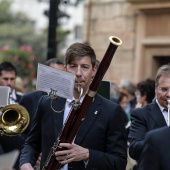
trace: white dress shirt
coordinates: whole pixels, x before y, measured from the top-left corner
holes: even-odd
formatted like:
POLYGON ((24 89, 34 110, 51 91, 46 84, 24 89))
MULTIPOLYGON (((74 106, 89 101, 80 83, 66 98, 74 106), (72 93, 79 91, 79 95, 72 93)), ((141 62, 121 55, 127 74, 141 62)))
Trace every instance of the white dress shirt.
MULTIPOLYGON (((72 100, 68 99, 67 98, 64 111, 63 124, 64 125, 67 119, 69 114, 72 107, 71 103, 70 105, 71 102, 76 100, 74 97, 72 100)), ((66 164, 61 168, 59 169, 61 170, 68 170, 68 164, 66 164)), ((80 99, 80 102, 81 104, 84 98, 84 96, 80 99)))

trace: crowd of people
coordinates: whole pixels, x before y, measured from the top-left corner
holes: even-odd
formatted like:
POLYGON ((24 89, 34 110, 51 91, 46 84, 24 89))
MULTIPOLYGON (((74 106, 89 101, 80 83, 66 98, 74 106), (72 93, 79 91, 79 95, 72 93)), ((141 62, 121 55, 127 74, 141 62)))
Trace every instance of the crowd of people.
MULTIPOLYGON (((60 165, 60 170, 67 170, 71 169, 76 170, 85 169, 90 170, 94 169, 99 170, 133 170, 164 170, 170 169, 170 164, 168 160, 170 153, 168 150, 170 135, 169 121, 168 112, 168 104, 167 100, 170 99, 170 65, 167 64, 160 67, 157 72, 154 79, 148 78, 135 84, 128 80, 124 80, 118 85, 111 83, 111 93, 110 100, 96 93, 93 100, 90 104, 86 111, 85 118, 77 132, 74 140, 70 143, 64 142, 58 144, 61 149, 53 152, 56 160, 60 165), (134 163, 129 167, 129 159, 133 159, 134 163)), ((53 105, 54 109, 51 108, 51 97, 45 92, 36 90, 22 95, 15 89, 17 74, 16 68, 9 62, 0 62, 0 86, 9 86, 11 89, 9 97, 11 102, 17 103, 23 106, 28 110, 30 117, 30 123, 26 130, 21 134, 14 136, 0 136, 0 154, 9 152, 15 149, 20 150, 20 155, 14 167, 17 170, 33 170, 37 163, 40 169, 44 166, 49 153, 61 131, 66 121, 71 109, 72 100, 63 98, 59 96, 53 101, 53 105), (62 110, 60 114, 54 111, 56 110, 62 110)), ((56 58, 48 60, 45 64, 48 66, 72 73, 76 76, 73 94, 73 100, 82 103, 86 95, 92 95, 93 93, 88 91, 89 86, 93 79, 100 63, 96 61, 96 56, 95 52, 88 44, 78 43, 73 43, 67 50, 65 56, 65 64, 56 58), (83 90, 82 97, 80 98, 80 89, 83 90)))

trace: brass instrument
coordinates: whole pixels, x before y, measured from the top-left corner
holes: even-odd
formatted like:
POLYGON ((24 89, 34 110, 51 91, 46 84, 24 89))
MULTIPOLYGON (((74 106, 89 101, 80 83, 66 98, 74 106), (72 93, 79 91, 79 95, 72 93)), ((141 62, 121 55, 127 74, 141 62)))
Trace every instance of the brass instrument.
POLYGON ((28 111, 22 106, 18 104, 10 104, 5 106, 1 108, 0 109, 0 135, 13 136, 14 136, 21 133, 27 128, 30 121, 30 119, 28 111))
POLYGON ((170 99, 167 100, 168 104, 168 126, 170 126, 170 99))

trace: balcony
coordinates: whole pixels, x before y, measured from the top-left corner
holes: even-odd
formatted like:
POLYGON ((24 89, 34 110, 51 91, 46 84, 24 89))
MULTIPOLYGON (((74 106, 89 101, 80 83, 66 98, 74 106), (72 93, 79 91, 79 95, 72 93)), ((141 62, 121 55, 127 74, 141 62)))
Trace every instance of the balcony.
POLYGON ((128 2, 136 4, 145 3, 151 3, 156 2, 160 3, 165 2, 169 2, 169 0, 127 0, 128 2))
POLYGON ((170 12, 170 0, 127 0, 127 2, 131 3, 136 9, 144 11, 147 10, 145 11, 155 10, 153 11, 162 10, 166 10, 163 12, 167 11, 165 12, 170 12))

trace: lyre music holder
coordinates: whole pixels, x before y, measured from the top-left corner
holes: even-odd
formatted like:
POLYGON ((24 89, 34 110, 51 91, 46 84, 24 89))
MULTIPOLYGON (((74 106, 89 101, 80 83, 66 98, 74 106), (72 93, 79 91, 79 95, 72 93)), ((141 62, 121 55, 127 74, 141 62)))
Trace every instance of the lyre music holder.
POLYGON ((53 100, 57 98, 57 90, 52 90, 54 89, 50 88, 51 90, 49 94, 49 95, 51 99, 51 108, 54 112, 58 113, 62 113, 64 110, 64 108, 60 111, 55 110, 52 105, 53 100))

